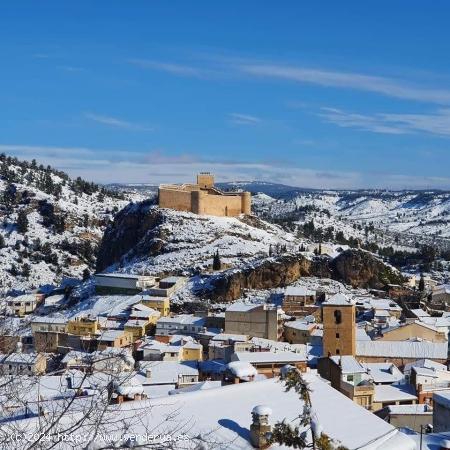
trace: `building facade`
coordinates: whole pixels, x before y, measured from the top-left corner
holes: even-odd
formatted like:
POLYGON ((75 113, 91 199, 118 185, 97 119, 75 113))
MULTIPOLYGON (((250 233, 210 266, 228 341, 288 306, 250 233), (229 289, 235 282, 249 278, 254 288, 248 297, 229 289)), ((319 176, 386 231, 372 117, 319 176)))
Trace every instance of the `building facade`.
POLYGON ((225 313, 225 333, 232 334, 247 335, 253 337, 258 337, 277 341, 281 339, 283 332, 283 321, 282 319, 283 311, 275 306, 266 304, 243 304, 237 303, 230 306, 225 313))

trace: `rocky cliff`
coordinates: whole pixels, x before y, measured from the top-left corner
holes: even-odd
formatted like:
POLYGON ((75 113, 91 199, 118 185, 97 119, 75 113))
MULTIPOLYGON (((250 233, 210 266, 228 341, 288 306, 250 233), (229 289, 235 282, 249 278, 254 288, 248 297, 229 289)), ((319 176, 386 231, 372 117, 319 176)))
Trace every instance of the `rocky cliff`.
POLYGON ((400 273, 394 268, 386 264, 371 253, 361 250, 351 249, 343 252, 330 262, 330 268, 334 279, 341 281, 354 287, 379 289, 383 289, 389 284, 402 284, 404 280, 400 273))
POLYGON ((370 253, 358 250, 347 250, 334 259, 322 256, 309 259, 299 254, 287 254, 272 258, 265 259, 256 265, 252 264, 237 270, 229 270, 211 277, 206 288, 197 292, 199 296, 207 297, 215 301, 232 301, 242 296, 245 289, 268 289, 286 286, 304 276, 313 276, 331 278, 350 285, 354 287, 384 289, 389 283, 400 283, 402 279, 400 274, 370 253))
POLYGON ((161 252, 163 243, 159 227, 163 222, 164 218, 161 210, 153 207, 154 200, 150 200, 138 203, 131 203, 118 213, 113 222, 105 231, 98 251, 96 268, 98 272, 102 271, 108 267, 115 264, 120 264, 123 258, 130 258, 137 256, 153 256, 161 252))

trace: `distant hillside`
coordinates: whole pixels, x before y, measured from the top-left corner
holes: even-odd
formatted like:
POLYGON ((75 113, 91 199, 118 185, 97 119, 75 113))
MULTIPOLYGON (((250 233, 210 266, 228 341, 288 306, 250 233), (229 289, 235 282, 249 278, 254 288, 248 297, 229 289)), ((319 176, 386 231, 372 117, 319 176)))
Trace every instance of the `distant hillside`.
POLYGON ((120 192, 115 192, 80 178, 72 179, 64 172, 40 165, 34 160, 29 162, 6 156, 1 154, 0 161, 0 292, 27 289, 60 281, 63 276, 81 277, 85 270, 94 271, 97 247, 107 225, 113 219, 114 214, 129 203, 129 197, 120 192))
POLYGON ((397 244, 412 248, 424 243, 431 243, 444 249, 450 247, 450 192, 440 191, 328 191, 302 192, 289 199, 260 194, 253 197, 253 208, 256 213, 267 220, 281 221, 286 220, 293 221, 299 224, 313 223, 315 228, 320 228, 332 240, 331 233, 335 235, 339 232, 347 238, 351 237, 363 240, 371 240, 388 245, 397 244))

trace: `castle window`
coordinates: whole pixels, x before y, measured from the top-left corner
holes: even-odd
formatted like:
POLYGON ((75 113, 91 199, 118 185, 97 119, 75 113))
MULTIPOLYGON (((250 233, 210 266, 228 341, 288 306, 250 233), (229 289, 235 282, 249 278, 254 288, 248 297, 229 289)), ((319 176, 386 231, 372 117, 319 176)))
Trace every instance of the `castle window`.
POLYGON ((336 354, 339 355, 340 354, 340 350, 338 349, 336 349, 336 354))
POLYGON ((342 314, 340 310, 335 310, 334 313, 335 322, 336 324, 340 324, 342 321, 342 314))
POLYGON ((340 336, 339 333, 336 333, 336 337, 338 340, 340 336))

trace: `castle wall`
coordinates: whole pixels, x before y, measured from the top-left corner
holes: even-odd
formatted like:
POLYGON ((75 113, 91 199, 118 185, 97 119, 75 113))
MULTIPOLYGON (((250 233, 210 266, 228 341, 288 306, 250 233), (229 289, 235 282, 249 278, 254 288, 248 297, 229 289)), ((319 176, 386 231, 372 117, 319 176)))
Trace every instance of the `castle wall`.
POLYGON ((203 214, 219 216, 236 216, 242 213, 241 206, 241 197, 238 195, 229 196, 213 195, 209 195, 207 194, 200 197, 200 201, 199 210, 198 214, 203 214))
POLYGON ((192 212, 191 195, 190 191, 177 190, 171 189, 167 189, 159 188, 159 206, 162 208, 167 208, 182 211, 192 212))

